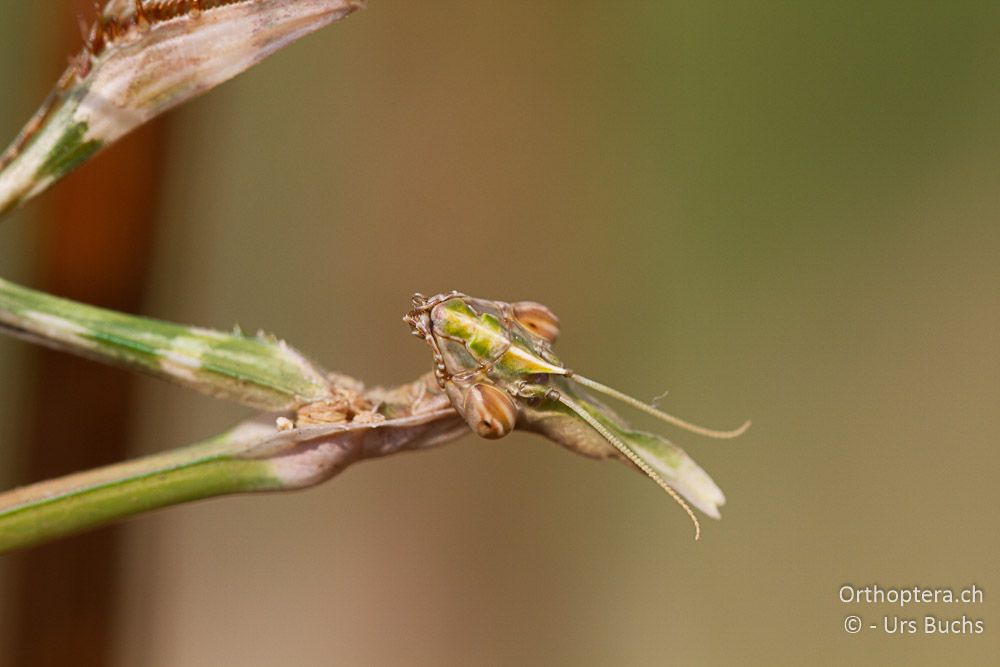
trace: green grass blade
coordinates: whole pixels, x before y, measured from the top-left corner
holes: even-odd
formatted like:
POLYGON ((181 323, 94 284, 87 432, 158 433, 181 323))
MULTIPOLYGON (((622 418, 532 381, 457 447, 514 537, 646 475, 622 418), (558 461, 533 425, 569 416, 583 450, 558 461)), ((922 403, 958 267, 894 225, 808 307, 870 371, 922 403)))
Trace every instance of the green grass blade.
POLYGON ((233 447, 232 432, 201 443, 170 452, 21 488, 0 495, 0 552, 26 547, 78 532, 146 511, 198 499, 232 493, 281 488, 267 461, 237 459, 226 454, 233 447))
POLYGON ((48 295, 0 279, 0 330, 54 348, 146 373, 219 398, 229 399, 258 409, 285 410, 330 397, 331 393, 324 373, 283 341, 264 335, 251 336, 187 326, 115 312, 48 295))
POLYGON ((155 509, 225 494, 304 489, 331 478, 356 461, 439 445, 467 433, 467 427, 443 397, 431 398, 419 413, 410 412, 412 391, 406 386, 381 393, 387 413, 401 415, 374 422, 342 423, 287 429, 277 427, 273 414, 252 419, 223 434, 188 447, 43 482, 0 493, 0 553, 37 544, 155 509))

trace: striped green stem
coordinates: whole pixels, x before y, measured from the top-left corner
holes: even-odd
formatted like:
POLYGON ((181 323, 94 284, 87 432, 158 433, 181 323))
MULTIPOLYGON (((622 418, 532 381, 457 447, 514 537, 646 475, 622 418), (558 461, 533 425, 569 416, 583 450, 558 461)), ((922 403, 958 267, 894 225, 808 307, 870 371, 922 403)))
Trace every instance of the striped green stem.
POLYGON ((247 336, 240 332, 229 333, 124 314, 60 298, 0 279, 0 327, 13 335, 47 346, 149 374, 216 397, 229 399, 257 409, 286 410, 329 398, 332 390, 324 372, 283 341, 264 335, 247 336))

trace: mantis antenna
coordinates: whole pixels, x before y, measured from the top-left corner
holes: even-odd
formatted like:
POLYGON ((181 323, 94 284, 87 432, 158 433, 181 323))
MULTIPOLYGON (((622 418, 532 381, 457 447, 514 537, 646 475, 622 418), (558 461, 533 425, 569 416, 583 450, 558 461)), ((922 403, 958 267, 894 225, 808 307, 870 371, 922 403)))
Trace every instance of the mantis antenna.
POLYGON ((696 425, 661 411, 656 408, 606 385, 577 374, 573 373, 568 376, 577 382, 594 390, 617 399, 637 409, 653 416, 660 420, 691 432, 716 439, 731 439, 741 435, 752 425, 749 419, 738 428, 731 430, 715 430, 696 425))
POLYGON ((553 390, 547 393, 548 396, 557 400, 574 412, 594 429, 630 461, 634 464, 675 500, 684 510, 694 524, 696 541, 700 539, 700 522, 688 504, 678 493, 675 489, 671 486, 642 459, 624 443, 613 434, 602 424, 574 401, 560 393, 553 390))

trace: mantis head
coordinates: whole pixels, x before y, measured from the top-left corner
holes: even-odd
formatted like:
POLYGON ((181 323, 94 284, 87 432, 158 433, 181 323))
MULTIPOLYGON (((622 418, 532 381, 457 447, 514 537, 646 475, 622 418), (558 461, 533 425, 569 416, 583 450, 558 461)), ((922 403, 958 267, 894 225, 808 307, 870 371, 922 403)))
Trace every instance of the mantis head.
POLYGON ((566 368, 551 349, 559 334, 559 318, 543 304, 527 301, 511 303, 473 298, 456 291, 428 297, 414 294, 412 309, 404 318, 414 335, 423 339, 433 350, 435 379, 454 407, 476 434, 489 439, 502 438, 517 427, 540 431, 579 453, 597 457, 616 456, 632 463, 678 502, 695 523, 697 540, 701 530, 697 519, 684 498, 709 515, 718 518, 718 506, 724 503, 724 496, 711 479, 679 448, 659 436, 631 430, 612 412, 582 391, 581 385, 622 401, 665 422, 709 437, 728 438, 738 436, 749 427, 749 421, 734 431, 718 431, 696 426, 660 411, 647 404, 566 368))

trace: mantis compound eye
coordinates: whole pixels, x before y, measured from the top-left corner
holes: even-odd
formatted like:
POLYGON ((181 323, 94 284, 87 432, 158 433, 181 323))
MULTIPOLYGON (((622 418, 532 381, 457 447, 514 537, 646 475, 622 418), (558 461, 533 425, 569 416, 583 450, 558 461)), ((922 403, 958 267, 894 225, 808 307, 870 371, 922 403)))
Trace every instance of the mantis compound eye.
POLYGON ((471 429, 481 437, 489 439, 497 439, 505 436, 513 430, 517 419, 517 407, 513 399, 505 392, 491 385, 480 383, 474 385, 467 390, 463 408, 463 415, 471 429))
POLYGON ((554 343, 560 332, 559 318, 547 307, 537 302, 523 301, 512 304, 513 313, 516 320, 527 329, 550 343, 554 343))

